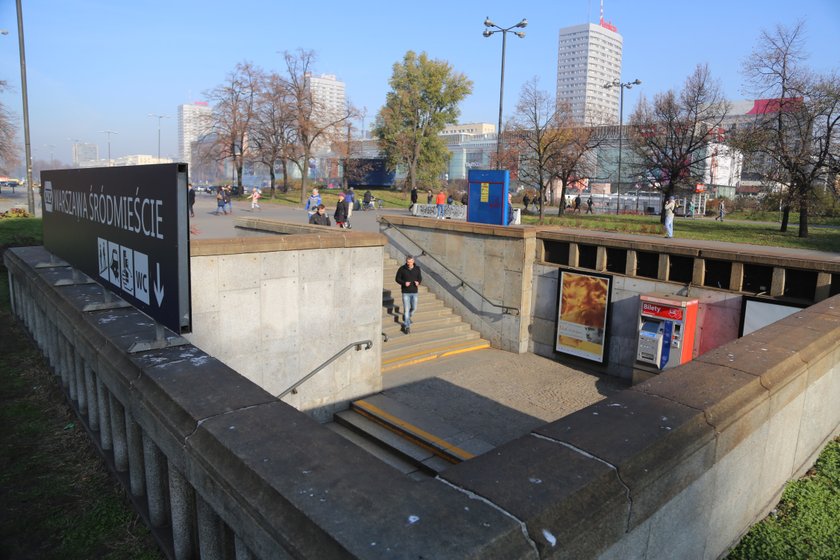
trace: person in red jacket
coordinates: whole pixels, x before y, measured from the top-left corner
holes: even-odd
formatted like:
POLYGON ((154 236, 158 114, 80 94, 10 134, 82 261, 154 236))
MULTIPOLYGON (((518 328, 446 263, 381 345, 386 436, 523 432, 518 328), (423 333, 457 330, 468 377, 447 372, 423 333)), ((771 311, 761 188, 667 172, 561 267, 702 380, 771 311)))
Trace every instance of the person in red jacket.
POLYGON ((436 219, 444 219, 445 215, 445 208, 447 201, 447 196, 445 190, 441 189, 436 196, 436 219))

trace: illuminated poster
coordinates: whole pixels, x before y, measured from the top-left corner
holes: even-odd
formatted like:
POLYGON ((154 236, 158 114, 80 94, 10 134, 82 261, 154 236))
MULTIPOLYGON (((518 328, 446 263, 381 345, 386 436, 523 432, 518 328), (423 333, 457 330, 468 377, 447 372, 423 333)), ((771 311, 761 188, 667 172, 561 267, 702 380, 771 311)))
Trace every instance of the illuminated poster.
POLYGON ((605 359, 607 323, 610 298, 610 287, 611 277, 607 276, 566 271, 560 271, 558 291, 558 311, 557 330, 555 342, 555 351, 572 355, 603 363, 605 359))

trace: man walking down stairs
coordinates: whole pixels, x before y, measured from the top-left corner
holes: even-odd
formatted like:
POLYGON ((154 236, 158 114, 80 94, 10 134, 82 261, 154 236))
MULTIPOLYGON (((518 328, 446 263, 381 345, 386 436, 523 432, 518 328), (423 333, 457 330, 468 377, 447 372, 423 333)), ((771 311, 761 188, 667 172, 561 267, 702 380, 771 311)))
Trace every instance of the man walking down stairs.
POLYGON ((398 368, 461 353, 490 348, 490 344, 476 331, 424 285, 419 264, 415 263, 413 269, 417 271, 418 277, 413 287, 416 291, 415 297, 422 301, 422 306, 413 305, 408 325, 410 336, 404 336, 399 333, 405 331, 405 309, 412 304, 397 296, 406 286, 398 276, 398 270, 407 266, 392 258, 386 256, 383 269, 383 307, 382 326, 385 337, 382 355, 382 372, 386 373, 398 368), (397 292, 395 278, 403 288, 397 292))
POLYGON ((394 279, 400 286, 402 295, 403 309, 403 326, 402 331, 406 334, 410 334, 411 320, 412 314, 416 311, 418 303, 418 290, 422 280, 422 274, 419 266, 416 265, 414 257, 409 255, 405 260, 405 264, 398 269, 394 279))

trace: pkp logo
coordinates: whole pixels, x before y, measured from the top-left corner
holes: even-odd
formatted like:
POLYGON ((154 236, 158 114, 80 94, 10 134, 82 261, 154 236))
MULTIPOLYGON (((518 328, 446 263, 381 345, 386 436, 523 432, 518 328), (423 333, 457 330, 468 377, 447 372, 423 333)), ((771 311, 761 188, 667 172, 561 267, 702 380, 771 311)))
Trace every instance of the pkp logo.
POLYGON ((43 194, 44 207, 47 212, 53 212, 53 192, 52 188, 51 181, 45 181, 44 187, 43 194))

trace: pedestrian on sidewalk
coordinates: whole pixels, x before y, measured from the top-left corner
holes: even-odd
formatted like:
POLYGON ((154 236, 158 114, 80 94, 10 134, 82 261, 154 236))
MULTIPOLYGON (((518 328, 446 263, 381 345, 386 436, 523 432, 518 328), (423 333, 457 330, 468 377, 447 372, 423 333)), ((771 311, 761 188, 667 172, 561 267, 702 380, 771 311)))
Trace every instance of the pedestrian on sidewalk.
POLYGON ((194 208, 195 203, 196 199, 196 192, 192 184, 193 183, 188 183, 188 199, 189 211, 190 217, 195 217, 194 208))
POLYGON ((447 200, 447 196, 445 191, 442 188, 438 193, 436 197, 436 219, 445 219, 445 209, 447 200))
POLYGON ((319 205, 322 204, 322 200, 317 188, 313 188, 310 196, 307 200, 305 208, 308 213, 310 217, 315 214, 319 205))
POLYGON ((259 206, 258 201, 261 196, 259 189, 253 186, 251 194, 247 197, 251 199, 251 210, 260 209, 260 204, 259 206))
POLYGON ((322 204, 318 205, 316 213, 313 214, 309 220, 309 224, 327 226, 331 226, 331 222, 329 217, 325 213, 325 206, 322 204))
POLYGON ((724 221, 725 213, 726 213, 724 201, 722 198, 719 203, 718 213, 718 217, 714 218, 717 222, 718 220, 722 222, 724 221))
POLYGON ((413 208, 415 204, 416 206, 418 199, 418 191, 416 187, 417 186, 413 186, 410 192, 410 197, 411 203, 409 207, 410 212, 413 208))
POLYGON ((665 230, 665 238, 673 238, 673 226, 676 204, 674 196, 669 196, 664 206, 665 218, 664 224, 665 230))
POLYGON ((350 228, 348 221, 348 204, 345 198, 345 194, 342 192, 338 192, 338 200, 334 214, 334 218, 337 226, 341 228, 350 228))
POLYGON ((415 260, 413 256, 406 256, 405 264, 398 269, 394 280, 400 285, 402 294, 403 310, 403 324, 402 331, 406 334, 410 334, 411 318, 418 306, 418 288, 422 281, 422 274, 419 266, 415 264, 415 260))
POLYGON ((219 215, 221 213, 227 214, 227 211, 225 207, 225 199, 223 194, 224 190, 222 186, 219 186, 217 190, 216 197, 217 207, 215 215, 219 215))

